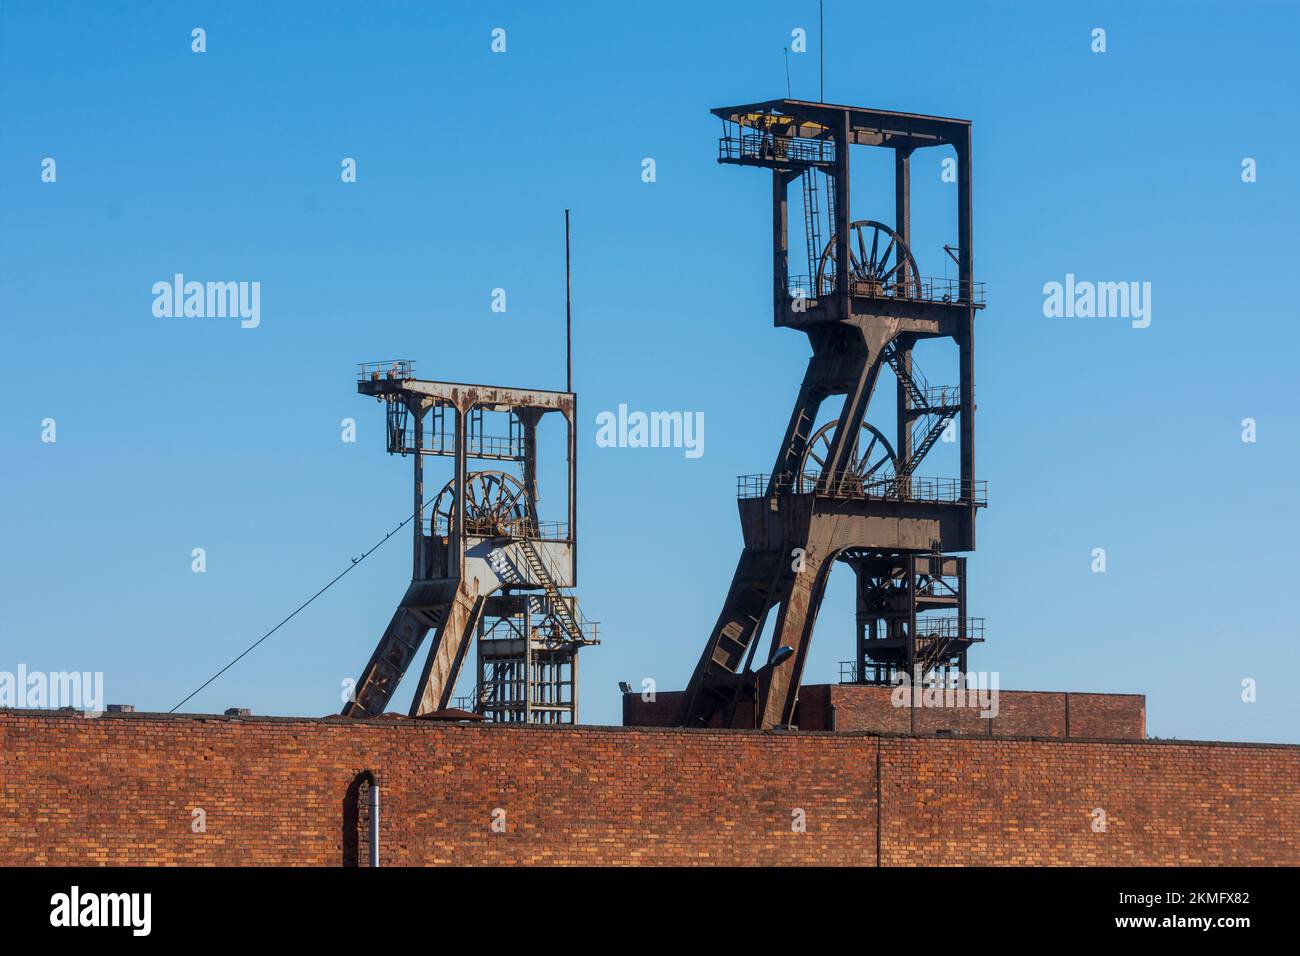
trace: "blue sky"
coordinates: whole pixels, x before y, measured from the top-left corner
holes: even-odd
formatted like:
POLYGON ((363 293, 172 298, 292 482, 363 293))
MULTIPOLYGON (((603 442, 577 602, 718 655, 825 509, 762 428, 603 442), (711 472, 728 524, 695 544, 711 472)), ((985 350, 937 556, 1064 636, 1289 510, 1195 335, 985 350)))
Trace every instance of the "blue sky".
MULTIPOLYGON (((0 530, 0 670, 103 670, 108 700, 164 711, 316 590, 407 515, 409 464, 384 454, 382 409, 354 393, 355 362, 410 356, 424 378, 563 387, 563 208, 574 210, 575 385, 580 399, 581 599, 606 639, 582 659, 584 721, 618 723, 618 680, 683 687, 716 617, 740 549, 734 476, 768 470, 809 352, 803 335, 770 326, 767 174, 715 165, 718 125, 708 108, 783 96, 791 29, 807 28, 810 53, 789 57, 794 95, 817 98, 816 2, 683 4, 6 3, 0 6, 0 313, 6 371, 0 386, 0 530), (261 323, 153 317, 151 285, 174 275, 261 282, 261 323), (704 412, 706 453, 595 447, 595 415, 618 407, 704 412), (359 442, 341 442, 339 421, 357 418, 359 442), (342 158, 357 159, 358 183, 340 182, 342 158), (494 287, 507 289, 508 312, 489 310, 494 287), (191 573, 192 548, 206 549, 208 572, 191 573), (190 51, 192 28, 207 30, 207 53, 190 51), (489 51, 492 28, 506 29, 507 52, 489 51), (41 182, 42 158, 57 160, 57 183, 41 182), (57 443, 40 441, 45 417, 57 419, 57 443), (641 181, 642 158, 655 158, 657 181, 641 181)), ((989 642, 972 653, 971 668, 999 671, 1003 688, 1147 693, 1149 733, 1215 739, 1297 741, 1300 628, 1288 599, 1297 574, 1297 503, 1295 224, 1300 207, 1293 5, 1278 3, 832 3, 827 10, 826 99, 973 120, 976 272, 989 291, 977 332, 978 470, 991 489, 971 567, 972 613, 987 617, 989 642), (1043 284, 1065 277, 1152 283, 1152 323, 1043 317, 1043 284), (1093 28, 1107 30, 1107 52, 1090 52, 1093 28), (1257 160, 1258 181, 1242 183, 1242 158, 1257 160), (1258 701, 1241 702, 1242 679, 1258 681, 1258 701), (1257 419, 1258 441, 1240 440, 1244 417, 1257 419), (1097 547, 1107 549, 1107 573, 1090 570, 1097 547)), ((340 682, 363 666, 410 577, 406 536, 388 544, 186 707, 316 715, 337 711, 340 682)), ((832 682, 853 649, 848 569, 833 577, 804 680, 832 682)), ((934 155, 913 160, 920 217, 951 202, 934 155)), ((892 220, 883 181, 861 184, 853 217, 892 220)), ((945 224, 937 217, 929 243, 913 243, 922 273, 941 275, 945 224)))

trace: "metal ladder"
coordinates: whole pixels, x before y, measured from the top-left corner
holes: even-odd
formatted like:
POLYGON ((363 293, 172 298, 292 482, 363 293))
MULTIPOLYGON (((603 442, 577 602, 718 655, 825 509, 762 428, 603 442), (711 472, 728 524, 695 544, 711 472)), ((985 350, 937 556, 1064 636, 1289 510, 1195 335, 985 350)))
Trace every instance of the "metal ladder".
MULTIPOLYGON (((817 268, 821 253, 820 212, 818 205, 819 191, 817 183, 817 171, 810 167, 804 171, 802 178, 808 262, 808 271, 810 278, 815 280, 817 268)), ((816 289, 809 289, 804 294, 815 297, 818 293, 816 289)))
POLYGON ((782 491, 798 491, 802 485, 801 476, 794 472, 807 448, 808 441, 811 435, 814 419, 804 407, 799 409, 799 414, 794 426, 790 441, 782 458, 782 472, 773 474, 770 479, 769 493, 778 493, 782 491), (788 482, 790 487, 782 488, 782 482, 788 482))

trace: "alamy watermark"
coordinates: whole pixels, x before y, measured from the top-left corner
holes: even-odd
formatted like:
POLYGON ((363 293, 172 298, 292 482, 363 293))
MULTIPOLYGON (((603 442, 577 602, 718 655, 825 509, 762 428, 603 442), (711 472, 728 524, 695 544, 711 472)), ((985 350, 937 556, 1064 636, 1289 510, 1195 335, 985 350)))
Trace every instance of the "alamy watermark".
POLYGON ((240 318, 240 326, 247 329, 256 328, 260 323, 260 281, 240 281, 210 282, 186 281, 183 274, 176 273, 171 282, 161 281, 154 283, 151 290, 154 297, 152 312, 155 317, 240 318))
POLYGON ((1074 273, 1066 273, 1065 282, 1048 281, 1043 287, 1043 316, 1050 318, 1064 317, 1071 318, 1131 318, 1132 328, 1147 328, 1151 322, 1151 285, 1150 281, 1108 282, 1076 281, 1074 273))
POLYGON ((938 708, 964 708, 979 709, 979 716, 988 719, 996 718, 999 710, 999 672, 956 672, 945 681, 933 677, 926 679, 919 666, 912 677, 904 673, 890 695, 893 707, 938 708))
POLYGON ((51 926, 63 928, 88 927, 116 927, 129 928, 135 937, 148 936, 151 931, 151 893, 145 892, 82 892, 78 885, 72 885, 68 893, 56 893, 50 897, 51 910, 49 921, 51 926))
POLYGON ((685 448, 685 457, 689 459, 700 458, 704 452, 704 412, 656 411, 628 411, 627 404, 619 404, 617 412, 603 411, 596 415, 596 443, 598 447, 641 448, 685 448))
POLYGON ((19 664, 16 672, 0 671, 0 708, 31 709, 54 708, 72 708, 88 713, 97 714, 103 712, 103 672, 57 672, 29 671, 25 664, 19 664))

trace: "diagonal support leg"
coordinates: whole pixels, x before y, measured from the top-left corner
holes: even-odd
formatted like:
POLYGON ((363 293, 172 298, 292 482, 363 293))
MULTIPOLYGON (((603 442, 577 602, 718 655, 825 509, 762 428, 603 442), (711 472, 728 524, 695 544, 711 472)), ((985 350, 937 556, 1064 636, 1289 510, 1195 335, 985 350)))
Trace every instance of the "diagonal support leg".
POLYGON ((742 553, 723 609, 684 696, 678 723, 685 726, 707 726, 718 710, 731 704, 735 698, 736 677, 746 666, 751 647, 757 639, 766 613, 781 599, 789 558, 784 551, 762 551, 746 548, 742 553))
POLYGON ((444 709, 449 706, 454 687, 466 654, 473 641, 487 599, 483 596, 472 596, 458 589, 441 620, 428 655, 410 710, 410 716, 420 716, 444 709))
POLYGON ((809 549, 802 572, 795 575, 776 621, 769 658, 781 647, 789 647, 794 653, 789 660, 765 672, 759 684, 758 703, 759 727, 769 729, 776 725, 793 723, 802 673, 811 641, 812 632, 833 562, 823 562, 809 549))
POLYGON ((408 588, 354 689, 353 698, 342 709, 343 716, 358 717, 377 716, 383 713, 396 689, 430 630, 438 626, 445 612, 445 604, 417 582, 413 582, 408 588))

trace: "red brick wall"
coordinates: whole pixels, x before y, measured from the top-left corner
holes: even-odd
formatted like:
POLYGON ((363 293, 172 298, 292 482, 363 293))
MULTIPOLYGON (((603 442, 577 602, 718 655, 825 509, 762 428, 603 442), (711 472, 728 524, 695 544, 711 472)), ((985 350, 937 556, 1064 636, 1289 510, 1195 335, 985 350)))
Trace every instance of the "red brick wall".
POLYGON ((814 685, 801 687, 795 714, 795 725, 801 729, 806 728, 812 730, 832 730, 832 714, 831 710, 832 698, 832 685, 814 685))
POLYGON ((1300 748, 1160 742, 1117 743, 992 739, 899 738, 886 740, 881 748, 882 862, 886 865, 964 863, 1002 865, 1040 864, 1177 865, 1295 865, 1300 862, 1300 794, 1296 790, 1300 768, 1300 748), (1093 830, 1097 809, 1104 811, 1105 832, 1093 830))
MULTIPOLYGON (((1119 739, 1143 739, 1145 735, 1145 698, 1141 695, 1092 694, 999 690, 996 718, 983 718, 979 707, 915 707, 894 707, 891 688, 860 685, 811 685, 802 687, 796 717, 800 730, 829 730, 834 712, 834 729, 841 732, 929 733, 942 732, 966 736, 1028 736, 1119 739)), ((624 695, 623 726, 670 726, 676 718, 682 692, 660 692, 652 703, 643 701, 638 693, 624 695)), ((752 726, 743 707, 737 715, 736 727, 752 726)))
POLYGON ((381 789, 382 859, 385 864, 629 863, 861 864, 887 863, 1300 863, 1300 844, 1283 836, 1300 831, 1300 746, 874 736, 839 734, 442 725, 394 718, 369 721, 77 715, 0 712, 0 864, 339 864, 365 852, 347 804, 358 773, 373 768, 381 789), (192 810, 206 810, 206 833, 191 832, 192 810), (493 808, 506 810, 506 833, 491 831, 493 808), (1106 811, 1106 830, 1093 832, 1093 808, 1106 811), (806 833, 790 829, 795 809, 805 812, 806 833))
POLYGON ((1073 737, 1133 736, 1145 737, 1145 697, 1138 695, 1119 695, 1070 693, 1068 697, 1069 715, 1069 735, 1073 737), (1135 734, 1117 732, 1117 728, 1136 727, 1135 734))
MULTIPOLYGON (((1066 702, 1068 694, 1057 692, 1023 692, 1019 693, 1003 693, 999 695, 999 710, 992 733, 1003 735, 1023 735, 1057 737, 1066 737, 1066 702)), ((1132 737, 1141 735, 1108 728, 1115 732, 1104 734, 1109 737, 1132 737)))
POLYGON ((844 685, 828 685, 829 699, 835 710, 835 728, 841 732, 863 731, 867 730, 894 733, 909 733, 911 729, 910 709, 893 707, 889 689, 844 685))

